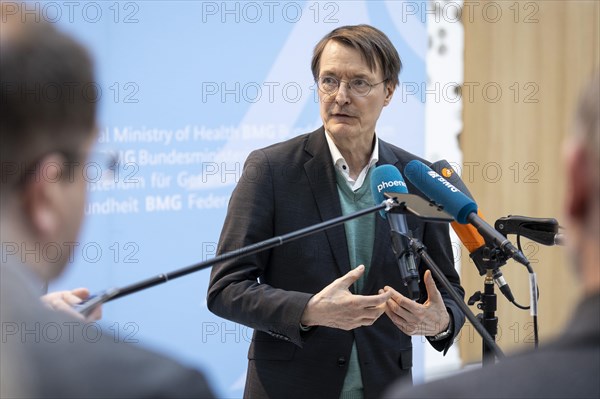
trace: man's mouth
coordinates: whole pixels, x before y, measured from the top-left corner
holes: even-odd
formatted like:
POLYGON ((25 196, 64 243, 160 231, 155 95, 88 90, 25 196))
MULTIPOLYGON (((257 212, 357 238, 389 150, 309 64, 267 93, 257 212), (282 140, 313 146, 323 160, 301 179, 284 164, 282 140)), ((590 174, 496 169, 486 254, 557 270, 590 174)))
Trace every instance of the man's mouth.
POLYGON ((339 113, 332 113, 332 116, 335 117, 352 117, 354 116, 346 113, 341 112, 339 113))

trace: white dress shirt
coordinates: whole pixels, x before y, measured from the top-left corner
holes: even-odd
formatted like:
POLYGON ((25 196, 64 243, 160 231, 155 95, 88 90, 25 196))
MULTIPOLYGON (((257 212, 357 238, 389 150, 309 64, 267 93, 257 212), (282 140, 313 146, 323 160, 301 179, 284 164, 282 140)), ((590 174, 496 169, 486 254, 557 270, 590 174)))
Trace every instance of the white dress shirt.
POLYGON ((348 165, 346 161, 332 139, 329 134, 325 131, 326 138, 335 168, 342 174, 350 188, 354 191, 358 190, 362 186, 370 168, 378 162, 379 151, 378 150, 378 138, 375 133, 375 144, 369 161, 359 174, 356 180, 352 179, 348 165))

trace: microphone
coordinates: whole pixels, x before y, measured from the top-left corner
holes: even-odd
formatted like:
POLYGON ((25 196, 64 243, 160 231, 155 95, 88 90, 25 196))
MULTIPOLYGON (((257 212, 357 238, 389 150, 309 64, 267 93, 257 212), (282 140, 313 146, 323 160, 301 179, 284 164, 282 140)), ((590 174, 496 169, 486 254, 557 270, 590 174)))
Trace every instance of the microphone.
MULTIPOLYGON (((461 224, 455 221, 450 224, 471 254, 477 249, 484 245, 484 239, 472 226, 461 224)), ((431 169, 436 172, 461 191, 461 192, 474 201, 474 198, 464 183, 447 160, 443 159, 432 164, 431 169)), ((478 209, 478 215, 483 218, 483 216, 478 209)))
MULTIPOLYGON (((485 240, 473 226, 469 224, 463 224, 453 221, 451 226, 467 249, 480 274, 485 275, 487 270, 491 269, 495 269, 502 266, 506 263, 505 260, 494 256, 486 250, 485 240)), ((441 160, 431 164, 431 169, 439 174, 474 202, 474 198, 462 180, 449 163, 445 160, 441 160)), ((479 209, 477 213, 479 217, 483 219, 482 213, 479 209)))
POLYGON ((443 206, 445 211, 452 215, 459 224, 470 224, 474 226, 484 239, 487 242, 503 251, 505 255, 525 265, 529 263, 523 254, 505 237, 486 222, 477 214, 478 210, 477 204, 444 178, 423 163, 417 160, 413 160, 406 165, 405 172, 407 178, 430 199, 443 206))
MULTIPOLYGON (((382 210, 379 214, 388 221, 391 231, 392 248, 397 260, 400 272, 402 282, 407 288, 410 299, 414 300, 418 300, 420 296, 419 285, 419 274, 416 266, 413 252, 409 243, 412 234, 408 228, 405 215, 393 213, 386 213, 382 210)), ((371 190, 375 203, 379 204, 386 200, 384 196, 384 192, 391 193, 407 194, 408 192, 406 184, 398 169, 391 165, 382 165, 375 168, 371 175, 371 190)))
MULTIPOLYGON (((486 274, 487 270, 493 270, 492 277, 497 286, 506 298, 511 302, 515 301, 514 295, 499 268, 506 263, 503 259, 495 258, 486 253, 486 247, 484 239, 472 225, 468 224, 463 224, 453 221, 451 226, 461 241, 470 253, 470 257, 473 261, 479 272, 482 276, 486 274)), ((431 169, 438 173, 473 201, 475 200, 472 195, 462 180, 449 163, 447 160, 441 160, 431 164, 431 169)), ((483 219, 482 213, 478 209, 477 214, 483 219)))
MULTIPOLYGON (((465 224, 461 224, 455 221, 451 222, 451 226, 467 249, 471 255, 485 246, 485 242, 483 238, 472 225, 465 224)), ((452 167, 446 160, 441 160, 431 164, 431 169, 436 172, 457 188, 474 202, 474 198, 466 186, 452 167)), ((482 218, 484 217, 478 209, 478 215, 482 218)), ((480 264, 476 266, 480 269, 480 264)))
POLYGON ((563 234, 558 232, 559 225, 557 220, 553 218, 536 218, 514 215, 510 215, 499 219, 495 222, 495 228, 504 235, 513 234, 518 234, 541 244, 549 246, 556 245, 565 245, 565 239, 563 234))

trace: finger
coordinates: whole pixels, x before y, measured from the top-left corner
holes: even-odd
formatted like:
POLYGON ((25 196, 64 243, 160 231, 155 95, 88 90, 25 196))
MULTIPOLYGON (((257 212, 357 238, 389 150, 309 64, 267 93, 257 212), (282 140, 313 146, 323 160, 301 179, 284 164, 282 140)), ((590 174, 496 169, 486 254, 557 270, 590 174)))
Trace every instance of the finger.
POLYGON ((62 291, 60 292, 52 292, 44 295, 40 297, 41 301, 48 307, 52 307, 52 303, 58 298, 62 298, 61 297, 63 293, 62 291))
POLYGON ((409 323, 403 318, 397 314, 395 313, 388 307, 385 311, 386 314, 391 321, 400 328, 403 329, 401 328, 409 323))
POLYGON ((385 313, 392 322, 404 333, 408 335, 414 335, 418 332, 417 325, 392 312, 388 308, 385 313))
POLYGON ((71 306, 82 302, 82 298, 79 297, 74 295, 70 292, 66 292, 62 294, 62 298, 61 299, 67 304, 71 306))
POLYGON ((394 324, 399 325, 403 323, 404 321, 401 317, 394 312, 393 312, 388 306, 385 311, 385 313, 390 319, 394 324))
POLYGON ((424 275, 425 284, 428 295, 428 300, 431 302, 443 302, 441 295, 436 285, 430 270, 427 270, 424 275))
POLYGON ((364 265, 360 265, 355 268, 343 276, 337 279, 336 283, 342 286, 347 289, 363 275, 365 269, 364 265))
POLYGON ((413 323, 417 321, 417 319, 414 314, 410 312, 401 306, 396 303, 395 301, 390 299, 386 304, 387 309, 408 322, 412 322, 413 323))
POLYGON ((391 291, 392 295, 391 299, 395 301, 398 305, 404 308, 410 312, 414 312, 418 311, 419 304, 416 302, 406 297, 392 288, 393 287, 386 286, 383 291, 391 291))
POLYGON ((73 309, 72 307, 63 300, 57 299, 55 299, 51 304, 52 308, 55 310, 66 313, 70 315, 79 319, 84 320, 84 317, 73 309))
POLYGON ((81 300, 83 300, 89 297, 90 293, 88 289, 87 288, 79 287, 81 288, 77 288, 70 291, 71 294, 77 297, 81 300))
POLYGON ((365 295, 353 295, 352 298, 353 303, 358 307, 365 308, 374 308, 386 303, 390 298, 392 294, 391 292, 384 292, 380 294, 364 296, 365 295))
POLYGON ((397 302, 399 303, 404 300, 409 299, 397 291, 393 288, 389 286, 385 286, 383 290, 384 292, 388 292, 388 291, 392 293, 391 298, 397 302))

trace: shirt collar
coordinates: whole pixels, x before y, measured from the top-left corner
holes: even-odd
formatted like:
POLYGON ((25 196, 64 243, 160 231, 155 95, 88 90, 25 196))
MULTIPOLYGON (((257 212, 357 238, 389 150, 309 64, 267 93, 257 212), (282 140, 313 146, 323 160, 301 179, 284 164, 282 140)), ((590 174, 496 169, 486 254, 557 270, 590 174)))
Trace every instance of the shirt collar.
MULTIPOLYGON (((348 171, 347 163, 343 156, 328 133, 325 131, 325 135, 334 165, 335 166, 344 170, 348 171)), ((379 158, 379 148, 378 137, 375 133, 375 144, 369 161, 367 166, 367 170, 378 162, 379 158)))

